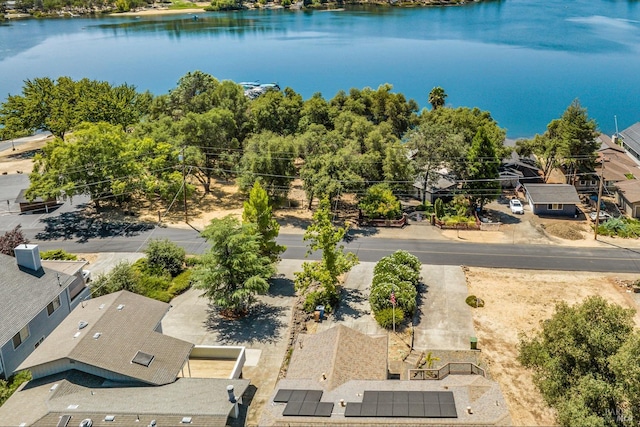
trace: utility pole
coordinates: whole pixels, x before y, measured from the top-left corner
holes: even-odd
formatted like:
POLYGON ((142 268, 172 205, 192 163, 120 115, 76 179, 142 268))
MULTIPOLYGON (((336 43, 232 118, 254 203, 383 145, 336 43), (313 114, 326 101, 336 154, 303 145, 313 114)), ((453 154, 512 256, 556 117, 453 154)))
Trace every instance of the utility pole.
POLYGON ((599 221, 600 207, 603 188, 603 179, 604 165, 605 159, 603 155, 601 162, 600 178, 598 194, 597 203, 595 223, 594 240, 597 240, 598 232, 599 221))
POLYGON ((183 145, 181 154, 178 159, 182 161, 182 173, 183 181, 182 183, 183 199, 184 215, 185 221, 188 225, 187 202, 187 198, 186 189, 187 191, 186 182, 186 168, 185 161, 186 163, 185 154, 185 148, 183 145))

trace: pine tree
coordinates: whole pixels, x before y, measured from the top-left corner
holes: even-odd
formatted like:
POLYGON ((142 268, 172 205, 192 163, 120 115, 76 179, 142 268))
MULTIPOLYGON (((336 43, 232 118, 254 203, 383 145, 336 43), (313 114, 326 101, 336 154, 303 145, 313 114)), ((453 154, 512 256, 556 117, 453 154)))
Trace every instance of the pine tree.
POLYGON ((244 202, 243 223, 254 224, 259 239, 260 249, 260 254, 267 257, 273 262, 277 262, 281 253, 286 250, 286 246, 278 245, 276 239, 278 236, 280 226, 274 218, 267 193, 261 185, 259 181, 255 181, 248 200, 244 202))

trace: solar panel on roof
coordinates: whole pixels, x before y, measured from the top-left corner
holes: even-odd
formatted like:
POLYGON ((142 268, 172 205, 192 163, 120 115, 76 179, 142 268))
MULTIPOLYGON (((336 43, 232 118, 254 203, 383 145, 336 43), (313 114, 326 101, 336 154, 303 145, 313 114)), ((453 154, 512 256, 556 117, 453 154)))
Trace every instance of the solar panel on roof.
POLYGON ((363 402, 348 402, 344 416, 349 417, 399 417, 422 418, 457 418, 457 414, 453 392, 419 391, 381 391, 377 392, 365 391, 363 395, 363 402))
POLYGON ((280 403, 284 403, 288 402, 293 391, 294 390, 286 389, 279 389, 274 398, 274 402, 280 403))
POLYGON ((318 402, 314 416, 325 417, 330 417, 332 413, 334 405, 334 403, 330 402, 318 402))
POLYGON ((306 396, 305 397, 305 401, 314 401, 319 402, 322 396, 323 392, 322 390, 307 390, 306 396))
POLYGON ((289 402, 288 402, 283 412, 284 417, 285 416, 297 416, 303 403, 303 401, 291 401, 289 402))
POLYGON ((303 401, 299 411, 297 415, 304 416, 313 416, 315 413, 318 402, 314 401, 303 401))
POLYGON ((60 419, 58 423, 57 422, 57 427, 67 427, 68 424, 71 418, 71 415, 62 415, 60 419))
POLYGON ((289 399, 290 403, 292 401, 304 401, 306 396, 307 390, 293 390, 289 399))

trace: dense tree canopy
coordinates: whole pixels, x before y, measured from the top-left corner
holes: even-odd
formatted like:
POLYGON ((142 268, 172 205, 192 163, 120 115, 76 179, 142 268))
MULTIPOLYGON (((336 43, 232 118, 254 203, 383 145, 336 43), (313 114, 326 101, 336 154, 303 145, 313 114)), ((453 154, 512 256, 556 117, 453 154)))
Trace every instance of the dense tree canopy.
POLYGON ((49 78, 38 78, 25 81, 21 95, 11 95, 0 107, 0 125, 8 126, 18 131, 49 131, 57 137, 64 138, 65 134, 83 122, 99 123, 104 122, 125 127, 137 123, 148 108, 148 95, 138 94, 133 86, 123 85, 112 87, 108 82, 93 81, 85 78, 77 82, 68 77, 61 77, 54 81, 49 78))
POLYGON ((531 337, 521 336, 519 359, 524 366, 534 369, 534 381, 540 390, 546 402, 556 408, 560 424, 565 426, 582 425, 604 426, 631 425, 638 415, 638 355, 639 343, 638 332, 633 333, 633 311, 607 302, 602 297, 588 297, 583 303, 572 306, 562 302, 557 305, 554 315, 542 324, 542 330, 531 337))

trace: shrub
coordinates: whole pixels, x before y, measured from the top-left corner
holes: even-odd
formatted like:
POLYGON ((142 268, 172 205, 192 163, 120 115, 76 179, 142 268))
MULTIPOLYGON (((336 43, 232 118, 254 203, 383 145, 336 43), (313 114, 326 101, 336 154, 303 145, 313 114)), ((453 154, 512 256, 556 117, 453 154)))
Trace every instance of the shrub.
POLYGON ((393 254, 383 258, 378 262, 374 268, 374 283, 376 276, 382 275, 391 275, 396 277, 397 281, 406 281, 411 283, 415 286, 419 284, 421 264, 418 258, 406 251, 399 250, 393 254))
POLYGON ((399 218, 402 214, 402 210, 401 205, 387 184, 376 184, 369 188, 359 205, 366 217, 374 219, 380 218, 391 219, 399 218))
POLYGON ((380 326, 386 329, 390 329, 393 328, 393 321, 395 315, 395 324, 397 325, 402 323, 404 319, 404 311, 400 308, 396 308, 395 311, 391 308, 386 308, 375 313, 374 315, 375 319, 380 326))
POLYGON ((325 289, 322 290, 312 291, 306 295, 305 300, 303 307, 304 311, 308 313, 312 313, 318 305, 323 305, 325 308, 325 312, 329 313, 336 307, 339 301, 339 296, 337 293, 333 293, 329 292, 325 289))
POLYGON ((396 300, 396 308, 400 308, 406 313, 414 313, 416 306, 417 289, 409 282, 380 282, 372 286, 369 299, 372 310, 375 313, 386 308, 392 308, 392 304, 390 299, 392 290, 396 300))
POLYGON ((436 215, 437 218, 440 219, 444 217, 444 202, 439 198, 435 200, 434 207, 434 211, 436 215))
POLYGON ((424 204, 422 203, 416 206, 415 210, 418 211, 430 211, 434 208, 433 207, 429 202, 425 202, 424 204))
POLYGON ((31 380, 31 373, 28 371, 22 371, 12 376, 7 380, 0 379, 0 407, 10 397, 21 384, 27 381, 31 380))
POLYGON ((174 243, 167 239, 160 240, 156 239, 149 242, 149 243, 145 251, 149 265, 153 268, 157 267, 168 272, 173 277, 177 276, 183 269, 186 256, 185 250, 174 243))
POLYGON ((45 251, 40 254, 40 258, 43 260, 76 260, 78 259, 76 255, 67 252, 61 249, 57 249, 53 250, 45 251))
POLYGON ((188 267, 193 267, 199 265, 200 265, 201 262, 200 257, 194 256, 190 256, 185 258, 185 265, 188 267))
POLYGON ((188 289, 191 285, 191 270, 186 270, 174 278, 171 282, 168 291, 172 298, 182 293, 188 289))
POLYGON ((469 295, 466 299, 465 301, 469 306, 474 308, 478 307, 484 307, 485 304, 483 300, 479 298, 474 295, 469 295))

